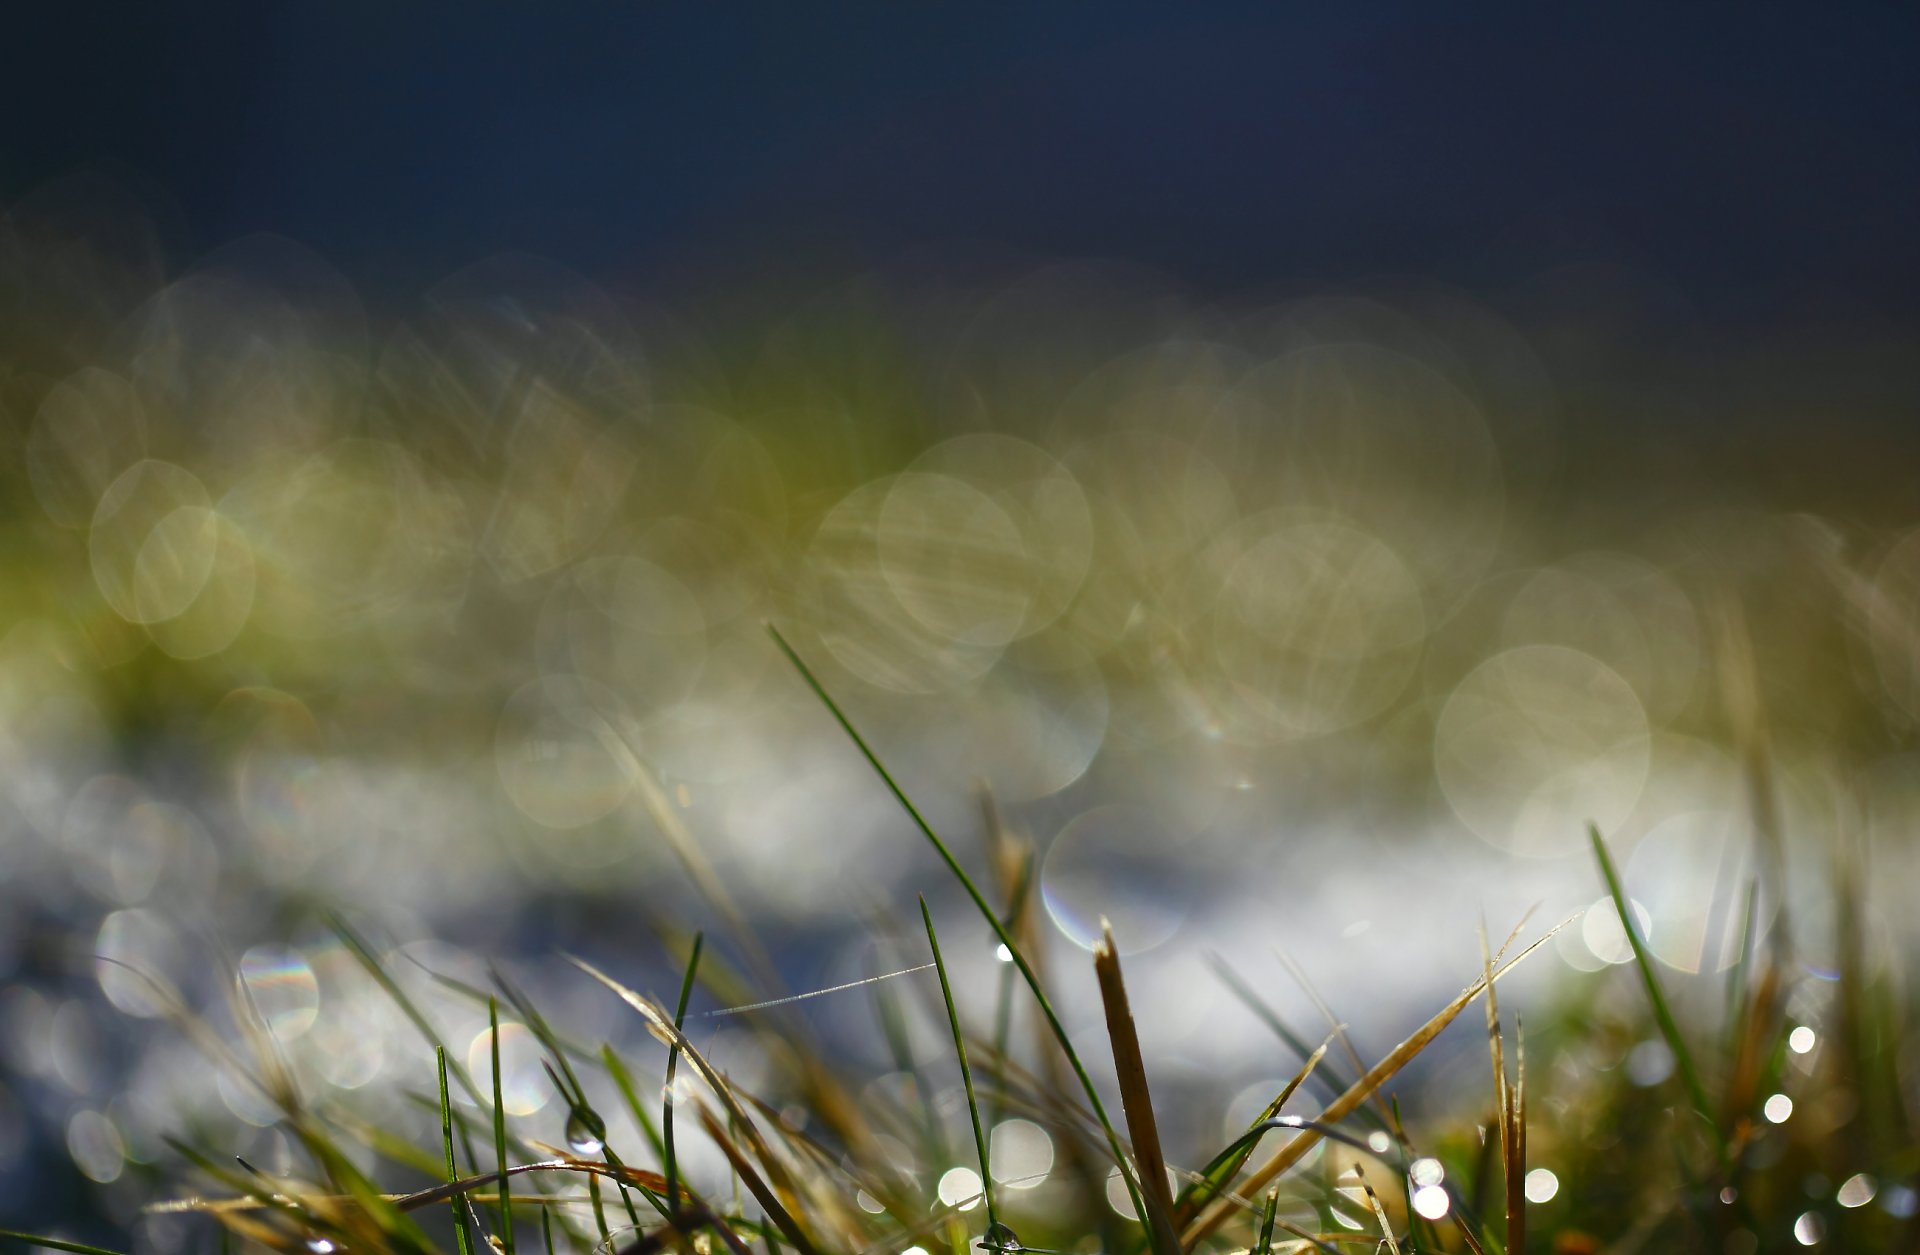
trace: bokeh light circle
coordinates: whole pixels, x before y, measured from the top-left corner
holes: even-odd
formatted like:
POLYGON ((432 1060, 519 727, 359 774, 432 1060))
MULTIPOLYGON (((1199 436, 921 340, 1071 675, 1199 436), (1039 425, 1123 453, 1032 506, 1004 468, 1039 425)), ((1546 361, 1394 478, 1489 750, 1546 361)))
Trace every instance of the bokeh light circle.
POLYGON ((1186 843, 1155 813, 1143 807, 1107 804, 1086 810, 1064 826, 1047 848, 1041 870, 1042 899, 1056 928, 1077 945, 1090 950, 1100 941, 1102 916, 1110 921, 1122 954, 1145 951, 1168 941, 1186 921, 1198 883, 1183 859, 1186 843))
POLYGON ((1531 645, 1508 650, 1480 664, 1455 687, 1442 710, 1434 734, 1434 767, 1443 795, 1463 824, 1490 844, 1516 854, 1539 857, 1570 854, 1584 849, 1587 823, 1610 832, 1631 814, 1649 772, 1650 732, 1644 709, 1632 687, 1616 672, 1588 654, 1559 646, 1531 645))

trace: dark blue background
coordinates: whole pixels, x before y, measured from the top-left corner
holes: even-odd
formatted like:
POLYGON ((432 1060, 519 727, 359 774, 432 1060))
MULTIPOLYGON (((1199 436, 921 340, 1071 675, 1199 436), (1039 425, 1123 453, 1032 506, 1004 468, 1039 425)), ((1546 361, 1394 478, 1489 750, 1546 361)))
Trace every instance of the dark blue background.
POLYGON ((362 283, 404 292, 501 248, 539 252, 622 284, 820 275, 884 263, 924 244, 982 241, 1021 252, 1142 260, 1210 293, 1338 281, 1390 272, 1496 287, 1564 261, 1601 256, 1662 276, 1715 323, 1907 318, 1920 272, 1920 19, 1912 6, 1438 5, 785 4, 755 7, 640 0, 550 3, 85 6, 16 18, 0 57, 0 193, 13 196, 78 161, 122 162, 171 196, 188 250, 260 229, 307 241, 362 283))

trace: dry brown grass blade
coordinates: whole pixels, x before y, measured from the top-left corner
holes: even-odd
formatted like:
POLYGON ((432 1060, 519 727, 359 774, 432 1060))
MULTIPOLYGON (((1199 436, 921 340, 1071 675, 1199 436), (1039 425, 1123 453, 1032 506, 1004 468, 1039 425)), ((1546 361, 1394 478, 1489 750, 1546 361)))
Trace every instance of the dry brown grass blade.
POLYGON ((703 1128, 724 1153, 746 1187, 764 1211, 769 1221, 779 1228, 800 1255, 819 1255, 816 1246, 796 1219, 711 1112, 702 1106, 698 1113, 703 1128))
POLYGON ((1525 1116, 1525 1055, 1523 1026, 1516 1017, 1516 1079, 1510 1092, 1507 1143, 1511 1149, 1506 1171, 1507 1249, 1512 1252, 1524 1252, 1526 1248, 1526 1201, 1524 1187, 1526 1167, 1525 1116))
POLYGON ((1507 1211, 1508 1249, 1524 1250, 1524 1246, 1513 1245, 1514 1209, 1514 1170, 1515 1154, 1512 1094, 1509 1086, 1504 1055, 1504 1042, 1498 1007, 1497 992, 1492 979, 1494 968, 1483 921, 1479 935, 1483 964, 1483 977, 1487 983, 1486 1008, 1488 1043, 1493 1075, 1496 1116, 1499 1129, 1499 1150, 1505 1184, 1505 1204, 1507 1211))
MULTIPOLYGON (((515 1176, 544 1172, 565 1172, 600 1176, 623 1181, 663 1194, 667 1183, 658 1173, 623 1165, 616 1169, 602 1161, 585 1159, 558 1152, 551 1160, 511 1166, 505 1175, 515 1176)), ((384 1198, 402 1211, 416 1210, 497 1182, 502 1174, 497 1172, 480 1174, 406 1194, 384 1194, 384 1198)), ((145 1210, 155 1214, 187 1213, 214 1214, 252 1211, 273 1207, 273 1200, 251 1197, 209 1200, 198 1198, 171 1200, 151 1205, 145 1210)), ((300 1195, 297 1200, 305 1207, 353 1207, 354 1200, 348 1195, 300 1195)), ((544 1150, 554 1149, 535 1142, 544 1150)))
MULTIPOLYGON (((978 796, 1001 902, 1009 909, 1019 901, 1009 926, 1041 984, 1047 984, 1047 949, 1042 943, 1040 922, 1034 908, 1040 894, 1029 884, 1022 896, 1020 883, 1024 859, 1031 854, 1031 845, 1009 829, 992 791, 982 786, 978 796)), ((1079 1136, 1067 1136, 1058 1143, 1062 1174, 1074 1185, 1086 1214, 1100 1216, 1107 1246, 1117 1247, 1120 1236, 1113 1214, 1106 1204, 1104 1175, 1097 1170, 1094 1154, 1079 1136)), ((1074 1091, 1074 1080, 1044 1021, 1035 1016, 1033 1023, 1037 1060, 1044 1074, 1044 1087, 1034 1091, 1049 1096, 1064 1096, 1074 1091)), ((1009 1061, 1002 1058, 998 1074, 1004 1082, 1009 1061)))
POLYGON ((1356 1161, 1353 1165, 1353 1171, 1360 1182, 1371 1211, 1376 1218, 1381 1228, 1384 1241, 1391 1255, 1401 1255, 1401 1251, 1388 1216, 1381 1201, 1366 1175, 1361 1164, 1356 1161))
POLYGON ((1474 1234, 1471 1226, 1460 1214, 1456 1209, 1450 1212, 1456 1232, 1458 1232, 1471 1255, 1486 1255, 1485 1249, 1474 1234))
POLYGON ((1102 918, 1102 937, 1092 953, 1121 1094, 1147 1212, 1145 1219, 1156 1234, 1155 1248, 1172 1253, 1181 1247, 1172 1219, 1173 1201, 1143 1061, 1115 941, 1108 921, 1102 918))
MULTIPOLYGON (((773 996, 788 992, 759 937, 735 901, 653 771, 618 730, 604 719, 599 721, 599 738, 624 769, 647 811, 698 890, 720 915, 757 982, 773 996)), ((842 1137, 856 1154, 871 1157, 879 1147, 856 1101, 837 1077, 823 1065, 817 1051, 785 1049, 788 1043, 768 1025, 757 1029, 779 1057, 787 1061, 797 1074, 809 1110, 842 1137)), ((797 1031, 795 1022, 782 1020, 779 1027, 790 1036, 797 1031)))
MULTIPOLYGON (((1500 977, 1512 971, 1567 925, 1564 920, 1491 973, 1484 973, 1339 1096, 1316 1119, 1329 1125, 1347 1117, 1448 1027, 1469 1004, 1500 977)), ((1242 1193, 1257 1193, 1300 1160, 1322 1137, 1316 1129, 1302 1129, 1241 1186, 1242 1193)), ((1190 1247, 1215 1232, 1240 1206, 1232 1200, 1223 1198, 1206 1210, 1182 1237, 1185 1244, 1190 1247)))
POLYGON ((676 1047, 724 1107, 739 1136, 746 1141, 754 1156, 766 1169, 772 1183, 791 1205, 797 1196, 795 1184, 723 1074, 716 1069, 675 1024, 672 1016, 659 1004, 616 981, 585 960, 568 954, 569 961, 619 997, 644 1018, 652 1035, 671 1047, 676 1047))

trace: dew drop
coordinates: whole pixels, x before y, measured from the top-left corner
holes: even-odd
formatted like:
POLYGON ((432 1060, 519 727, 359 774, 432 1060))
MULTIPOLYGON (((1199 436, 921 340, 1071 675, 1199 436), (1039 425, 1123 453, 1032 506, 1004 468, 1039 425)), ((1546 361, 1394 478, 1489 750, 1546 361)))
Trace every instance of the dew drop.
POLYGON ((604 1147, 604 1127, 596 1116, 589 1112, 577 1110, 570 1114, 565 1129, 565 1139, 570 1149, 577 1155, 586 1156, 597 1155, 604 1147))
POLYGON ((324 1236, 316 1234, 308 1237, 305 1242, 306 1249, 316 1255, 332 1255, 340 1249, 334 1241, 324 1236))

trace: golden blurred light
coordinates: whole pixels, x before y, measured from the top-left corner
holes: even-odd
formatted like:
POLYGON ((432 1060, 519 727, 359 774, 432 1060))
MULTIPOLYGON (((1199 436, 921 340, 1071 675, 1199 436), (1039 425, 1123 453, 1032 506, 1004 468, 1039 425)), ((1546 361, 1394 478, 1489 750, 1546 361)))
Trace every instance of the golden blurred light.
POLYGON ((213 556, 208 578, 190 603, 173 616, 144 624, 148 635, 163 652, 183 662, 204 658, 224 650, 240 636, 252 611, 256 586, 256 572, 251 546, 242 531, 223 515, 212 514, 213 556))
POLYGON ((1760 919, 1745 921, 1746 886, 1755 871, 1746 865, 1748 828, 1744 817, 1730 811, 1690 811, 1669 814, 1641 838, 1622 873, 1629 893, 1649 913, 1648 944, 1655 957, 1677 970, 1688 972, 1725 971, 1739 959, 1743 929, 1752 926, 1763 934, 1773 915, 1774 900, 1770 894, 1760 903, 1760 919))
POLYGON ((495 739, 495 760, 499 779, 509 799, 522 813, 544 827, 563 830, 583 827, 611 813, 631 792, 633 780, 618 725, 625 723, 618 698, 603 686, 578 676, 554 675, 526 683, 509 698, 499 717, 495 739))
MULTIPOLYGON (((542 1067, 544 1052, 537 1037, 523 1025, 507 1021, 501 1023, 498 1036, 500 1067, 499 1103, 505 1113, 516 1116, 532 1115, 545 1107, 553 1099, 553 1092, 542 1067)), ((490 1107, 494 1102, 493 1075, 494 1031, 489 1027, 480 1031, 472 1040, 466 1053, 466 1066, 484 1104, 490 1107)))
MULTIPOLYGON (((1008 629, 1004 639, 992 639, 997 629, 1017 628, 1028 606, 1015 584, 1012 603, 1005 602, 1005 587, 975 586, 971 601, 964 592, 944 612, 934 601, 921 608, 932 624, 916 615, 901 601, 882 554, 883 519, 895 482, 889 478, 867 484, 842 499, 818 525, 806 555, 801 600, 808 624, 842 667, 875 687, 902 694, 945 692, 976 680, 992 667, 1013 633, 1008 629), (943 629, 963 629, 970 620, 989 639, 968 641, 943 629), (989 604, 980 604, 983 590, 989 604)), ((1018 540, 1005 513, 976 493, 982 512, 971 521, 991 535, 1018 540)), ((968 549, 952 549, 945 555, 964 574, 968 549)), ((895 539, 896 560, 903 551, 904 540, 895 539)))
POLYGON ((877 553, 888 590, 907 613, 938 638, 958 645, 996 649, 1006 646, 1020 633, 1039 588, 1038 570, 1029 559, 1019 528, 991 497, 950 476, 908 472, 892 478, 875 523, 877 553))
POLYGON ((1041 1126, 1024 1119, 1009 1119, 996 1124, 991 1131, 989 1163, 994 1181, 1013 1189, 1034 1189, 1043 1184, 1054 1163, 1055 1152, 1052 1138, 1041 1126))
POLYGON ((1482 663, 1456 686, 1441 713, 1434 734, 1435 773, 1447 801, 1468 828, 1498 848, 1528 856, 1564 855, 1584 849, 1584 826, 1591 821, 1607 833, 1630 815, 1648 775, 1650 734, 1643 707, 1629 684, 1616 672, 1591 656, 1562 646, 1532 645, 1507 650, 1482 663))
POLYGON ((87 527, 109 485, 147 452, 146 418, 138 396, 126 379, 98 367, 88 366, 52 387, 36 412, 25 443, 26 468, 34 494, 49 517, 66 528, 87 527))
POLYGON ((91 522, 89 545, 95 581, 108 603, 128 622, 149 624, 181 614, 197 598, 213 572, 219 549, 220 529, 205 487, 190 471, 174 463, 145 458, 120 474, 102 494, 91 522))
POLYGON ((1302 739, 1334 732, 1381 713, 1396 700, 1412 675, 1426 631, 1420 591, 1412 573, 1393 551, 1366 533, 1333 520, 1285 515, 1248 523, 1253 538, 1224 574, 1214 628, 1219 668, 1230 685, 1235 727, 1257 738, 1302 739))

